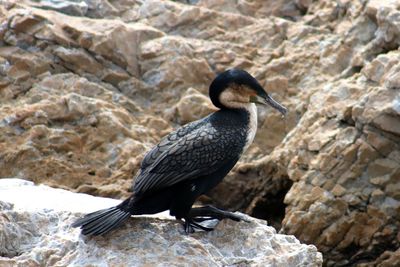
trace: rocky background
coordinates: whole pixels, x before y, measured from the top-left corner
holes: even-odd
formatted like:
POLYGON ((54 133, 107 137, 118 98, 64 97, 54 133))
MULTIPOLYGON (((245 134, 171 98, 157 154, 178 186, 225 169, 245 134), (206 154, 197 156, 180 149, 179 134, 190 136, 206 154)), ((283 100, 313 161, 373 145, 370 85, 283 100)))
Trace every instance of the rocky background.
POLYGON ((267 107, 259 109, 259 129, 254 143, 244 157, 222 184, 201 200, 265 219, 283 233, 293 234, 303 242, 316 245, 323 254, 326 266, 400 266, 400 2, 392 0, 320 0, 246 0, 231 1, 213 0, 168 1, 156 0, 73 0, 69 1, 47 0, 23 1, 2 0, 0 7, 0 177, 28 178, 35 182, 101 196, 123 198, 129 194, 132 179, 145 152, 174 127, 199 118, 214 110, 207 97, 208 85, 217 73, 232 67, 242 68, 253 74, 271 94, 289 108, 289 114, 285 119, 267 107))

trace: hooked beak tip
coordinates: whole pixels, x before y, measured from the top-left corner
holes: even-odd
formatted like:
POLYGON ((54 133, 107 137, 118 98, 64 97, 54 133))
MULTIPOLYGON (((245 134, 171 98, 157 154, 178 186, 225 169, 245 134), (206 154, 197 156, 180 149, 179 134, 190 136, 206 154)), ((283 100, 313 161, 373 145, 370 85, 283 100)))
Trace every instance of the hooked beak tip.
POLYGON ((285 117, 288 111, 286 107, 283 107, 283 109, 277 111, 281 112, 282 116, 285 117))
POLYGON ((281 104, 275 100, 270 96, 268 95, 265 99, 265 104, 267 104, 271 106, 277 110, 281 113, 283 117, 286 116, 286 115, 288 111, 286 107, 285 107, 281 104))

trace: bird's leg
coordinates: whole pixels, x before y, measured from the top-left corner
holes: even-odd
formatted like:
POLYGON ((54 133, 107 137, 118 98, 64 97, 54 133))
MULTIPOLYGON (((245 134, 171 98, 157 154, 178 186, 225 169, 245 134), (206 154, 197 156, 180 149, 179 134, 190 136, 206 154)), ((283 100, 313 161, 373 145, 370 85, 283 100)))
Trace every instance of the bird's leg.
POLYGON ((208 220, 216 219, 220 220, 225 219, 230 219, 236 221, 248 221, 243 218, 243 217, 232 212, 224 211, 210 205, 206 205, 208 206, 198 207, 192 208, 189 213, 189 217, 193 219, 192 220, 196 222, 200 222, 208 220))

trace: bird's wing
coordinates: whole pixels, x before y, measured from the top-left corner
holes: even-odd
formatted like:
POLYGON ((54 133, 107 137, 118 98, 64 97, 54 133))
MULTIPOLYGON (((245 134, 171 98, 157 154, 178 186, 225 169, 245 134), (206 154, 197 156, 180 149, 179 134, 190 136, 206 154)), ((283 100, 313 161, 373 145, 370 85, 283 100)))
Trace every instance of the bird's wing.
POLYGON ((202 124, 199 120, 187 124, 170 133, 161 140, 159 144, 154 147, 147 153, 142 161, 141 166, 141 170, 142 172, 150 166, 166 151, 180 139, 185 136, 194 131, 202 124))
POLYGON ((158 156, 154 162, 139 174, 135 181, 133 191, 137 194, 141 194, 170 186, 187 179, 191 179, 210 174, 222 167, 228 162, 238 158, 242 150, 246 137, 244 133, 233 127, 224 130, 223 132, 215 130, 209 122, 207 125, 203 125, 190 133, 184 136, 168 147, 162 154, 158 156))

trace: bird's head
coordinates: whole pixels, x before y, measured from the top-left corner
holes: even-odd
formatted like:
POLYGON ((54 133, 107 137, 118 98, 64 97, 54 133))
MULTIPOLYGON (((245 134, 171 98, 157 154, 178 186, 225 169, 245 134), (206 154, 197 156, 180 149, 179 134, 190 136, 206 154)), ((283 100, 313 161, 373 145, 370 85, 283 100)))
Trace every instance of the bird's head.
POLYGON ((232 109, 245 107, 251 103, 269 105, 276 109, 284 115, 287 113, 287 109, 282 105, 273 99, 263 88, 254 77, 244 70, 238 69, 230 69, 219 74, 212 82, 209 89, 209 95, 212 102, 216 107, 223 109, 232 109))

